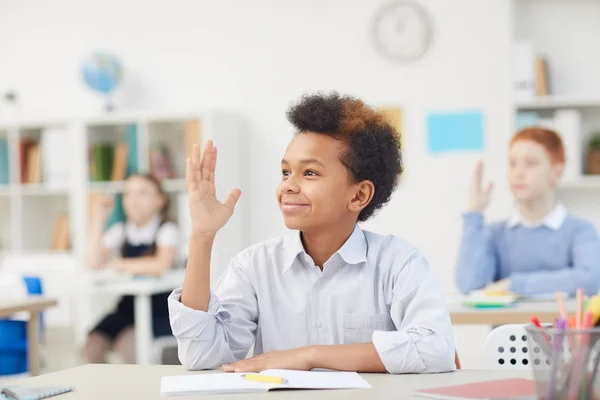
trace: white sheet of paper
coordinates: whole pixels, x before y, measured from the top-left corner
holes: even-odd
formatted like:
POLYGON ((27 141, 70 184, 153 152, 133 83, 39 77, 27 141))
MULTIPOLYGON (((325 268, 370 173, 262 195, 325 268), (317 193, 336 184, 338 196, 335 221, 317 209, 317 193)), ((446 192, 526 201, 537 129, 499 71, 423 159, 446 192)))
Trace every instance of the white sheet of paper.
POLYGON ((367 382, 356 372, 339 372, 335 371, 331 372, 300 371, 288 370, 278 370, 274 369, 264 371, 260 374, 282 377, 287 379, 288 383, 281 385, 268 385, 272 387, 301 388, 308 389, 334 389, 357 388, 371 388, 371 385, 367 382))
POLYGON ((226 373, 167 376, 161 378, 161 395, 178 395, 226 393, 241 393, 264 392, 274 389, 334 389, 371 388, 371 385, 355 372, 319 372, 284 370, 266 370, 260 374, 281 377, 287 380, 287 384, 269 384, 245 380, 241 374, 226 373))
POLYGON ((161 378, 161 395, 189 395, 193 394, 238 393, 265 392, 269 389, 265 384, 257 382, 245 380, 240 374, 221 373, 215 374, 203 374, 172 376, 166 376, 161 378))

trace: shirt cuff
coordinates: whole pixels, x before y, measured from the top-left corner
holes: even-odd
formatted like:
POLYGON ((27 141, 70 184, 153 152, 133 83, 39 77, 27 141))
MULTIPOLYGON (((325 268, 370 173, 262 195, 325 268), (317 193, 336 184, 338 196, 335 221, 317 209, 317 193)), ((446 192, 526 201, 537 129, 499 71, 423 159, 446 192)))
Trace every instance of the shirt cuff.
POLYGON ((229 320, 229 313, 221 305, 217 297, 211 291, 208 309, 206 312, 193 309, 184 305, 181 301, 182 288, 177 288, 169 296, 167 301, 169 310, 171 328, 175 337, 182 338, 199 339, 207 331, 212 332, 218 320, 229 320))
POLYGON ((519 294, 526 294, 527 278, 524 274, 514 274, 510 275, 510 290, 512 293, 519 294))
POLYGON ((426 368, 421 358, 407 333, 400 331, 374 331, 372 337, 372 341, 386 370, 391 373, 414 373, 423 372, 426 368))

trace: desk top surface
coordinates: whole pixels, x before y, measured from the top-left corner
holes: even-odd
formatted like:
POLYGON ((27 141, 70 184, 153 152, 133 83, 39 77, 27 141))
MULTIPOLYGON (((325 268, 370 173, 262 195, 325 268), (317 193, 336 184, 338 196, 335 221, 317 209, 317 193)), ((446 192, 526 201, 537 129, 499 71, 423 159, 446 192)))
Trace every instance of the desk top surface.
POLYGON ((28 296, 24 298, 6 299, 0 299, 0 317, 4 317, 9 316, 15 313, 26 311, 27 312, 40 312, 46 309, 57 305, 57 300, 53 298, 44 296, 28 296))
POLYGON ((143 277, 135 278, 118 274, 113 271, 100 271, 88 272, 86 275, 90 283, 93 283, 94 291, 118 295, 150 295, 163 292, 167 292, 182 286, 185 275, 185 270, 170 271, 159 277, 143 277))
MULTIPOLYGON (((461 305, 461 299, 453 299, 448 302, 448 307, 453 324, 487 324, 491 325, 514 324, 520 324, 527 323, 533 315, 537 316, 541 322, 552 322, 559 314, 559 310, 556 301, 532 301, 528 300, 516 302, 512 305, 506 307, 492 308, 479 308, 461 305)), ((574 313, 576 309, 576 300, 570 299, 565 302, 565 307, 569 313, 574 313)))
MULTIPOLYGON (((91 364, 22 380, 15 383, 29 386, 42 385, 56 385, 75 386, 75 391, 60 396, 60 400, 79 399, 126 399, 163 400, 169 397, 160 395, 160 380, 162 376, 198 373, 208 373, 216 371, 196 372, 185 371, 181 366, 102 365, 91 364)), ((204 396, 186 396, 185 399, 257 399, 266 396, 273 399, 282 398, 289 400, 302 398, 335 400, 340 399, 346 400, 372 398, 412 399, 411 393, 419 389, 463 383, 518 377, 531 378, 531 371, 460 370, 453 373, 417 375, 361 374, 371 385, 373 389, 305 391, 273 391, 269 393, 204 396)))

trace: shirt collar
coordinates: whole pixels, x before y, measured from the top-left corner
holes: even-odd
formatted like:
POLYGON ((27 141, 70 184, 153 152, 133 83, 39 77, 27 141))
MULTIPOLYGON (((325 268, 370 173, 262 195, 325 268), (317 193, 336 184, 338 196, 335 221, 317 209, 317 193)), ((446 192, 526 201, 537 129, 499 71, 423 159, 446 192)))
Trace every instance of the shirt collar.
POLYGON ((128 221, 125 227, 126 237, 135 241, 147 239, 154 236, 160 225, 161 221, 160 215, 155 215, 149 222, 142 226, 137 226, 132 222, 128 221))
MULTIPOLYGON (((345 263, 352 265, 359 264, 367 261, 367 241, 363 231, 357 224, 352 233, 348 239, 336 253, 342 258, 345 263)), ((298 255, 302 253, 306 254, 301 239, 301 233, 299 232, 292 236, 284 250, 284 263, 282 273, 284 273, 291 268, 298 255)))
POLYGON ((541 222, 534 224, 526 220, 517 212, 515 213, 508 219, 507 224, 508 228, 513 228, 518 225, 522 225, 530 228, 540 226, 545 226, 555 231, 559 229, 562 225, 567 217, 568 212, 567 211, 563 204, 558 204, 541 222))

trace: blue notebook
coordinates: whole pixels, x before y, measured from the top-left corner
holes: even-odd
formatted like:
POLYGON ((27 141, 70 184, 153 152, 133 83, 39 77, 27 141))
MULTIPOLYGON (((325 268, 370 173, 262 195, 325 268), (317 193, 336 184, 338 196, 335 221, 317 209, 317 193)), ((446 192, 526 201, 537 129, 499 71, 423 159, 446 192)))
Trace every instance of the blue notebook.
POLYGON ((1 389, 0 394, 0 399, 23 400, 37 400, 44 399, 65 393, 72 391, 74 387, 36 387, 14 386, 6 386, 1 389))

